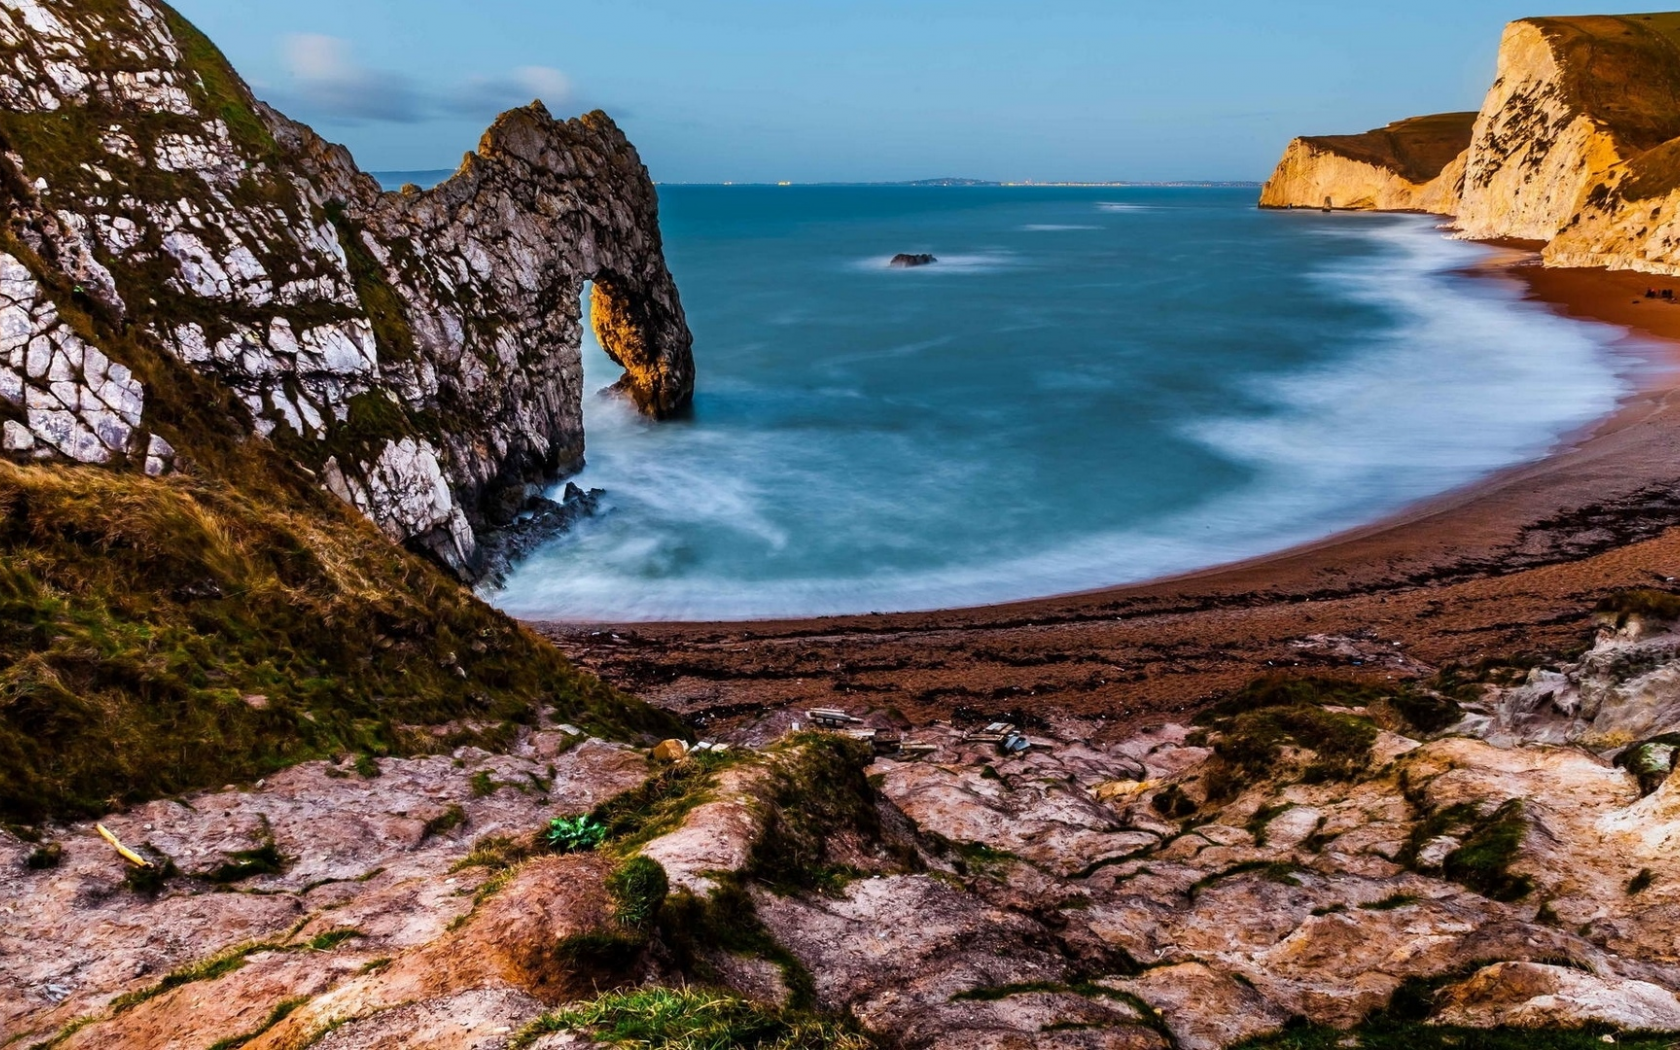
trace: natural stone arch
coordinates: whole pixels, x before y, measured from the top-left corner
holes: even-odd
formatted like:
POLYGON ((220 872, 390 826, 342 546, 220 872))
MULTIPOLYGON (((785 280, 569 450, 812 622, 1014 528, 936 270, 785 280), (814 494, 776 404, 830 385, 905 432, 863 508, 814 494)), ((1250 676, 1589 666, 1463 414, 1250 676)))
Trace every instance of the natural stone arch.
POLYGON ((380 371, 402 388, 404 407, 445 423, 436 434, 444 476, 474 531, 508 524, 558 477, 580 468, 584 454, 581 295, 586 281, 594 283, 592 322, 604 351, 626 371, 613 388, 653 418, 667 418, 688 406, 693 388, 692 340, 673 278, 664 260, 656 189, 634 148, 605 113, 557 122, 539 102, 501 115, 452 177, 429 190, 384 191, 342 149, 268 110, 280 140, 343 216, 338 228, 353 256, 366 247, 357 288, 371 315, 378 313, 370 299, 391 303, 380 337, 380 371))
POLYGON ((666 418, 688 406, 691 398, 694 376, 692 357, 688 352, 672 353, 673 347, 688 347, 691 338, 679 304, 668 302, 660 290, 609 272, 592 276, 591 323, 603 351, 626 372, 612 388, 630 398, 641 411, 656 418, 666 418))

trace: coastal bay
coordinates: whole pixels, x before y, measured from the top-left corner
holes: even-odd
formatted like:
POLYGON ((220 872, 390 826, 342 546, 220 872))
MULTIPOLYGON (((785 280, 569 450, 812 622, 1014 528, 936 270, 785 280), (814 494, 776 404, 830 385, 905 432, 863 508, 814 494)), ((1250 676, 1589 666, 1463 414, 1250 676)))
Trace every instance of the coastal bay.
POLYGON ((1569 646, 1584 628, 1596 596, 1611 588, 1659 585, 1680 575, 1680 539, 1666 534, 1680 497, 1680 307, 1644 299, 1645 290, 1663 279, 1625 271, 1543 269, 1523 250, 1506 246, 1505 254, 1465 280, 1520 281, 1527 297, 1567 317, 1622 326, 1652 364, 1614 412, 1560 444, 1550 454, 1323 541, 1173 578, 1046 599, 940 612, 732 623, 535 624, 582 665, 673 710, 742 725, 793 717, 800 708, 855 691, 873 706, 896 706, 913 722, 947 718, 958 706, 1043 704, 1110 719, 1118 736, 1173 712, 1187 711, 1271 668, 1302 668, 1386 679, 1499 654, 1569 646), (1362 636, 1363 642, 1299 644, 1303 639, 1362 636))

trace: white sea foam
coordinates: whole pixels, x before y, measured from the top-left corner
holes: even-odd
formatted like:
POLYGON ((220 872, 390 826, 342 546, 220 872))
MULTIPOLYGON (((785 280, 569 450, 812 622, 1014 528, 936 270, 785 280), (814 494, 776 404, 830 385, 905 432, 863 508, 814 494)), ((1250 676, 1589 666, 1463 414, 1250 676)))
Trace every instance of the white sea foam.
MULTIPOLYGON (((1247 404, 1179 423, 1178 434, 1246 472, 1240 483, 1128 528, 1101 528, 1045 544, 1028 529, 1007 549, 969 552, 958 564, 904 564, 901 560, 936 539, 916 517, 917 500, 937 505, 946 493, 985 491, 1002 464, 931 457, 913 433, 876 422, 866 436, 902 473, 897 484, 852 484, 849 447, 821 428, 647 424, 615 400, 588 403, 591 464, 578 482, 608 488, 610 510, 527 562, 492 600, 519 617, 599 620, 724 619, 937 608, 989 603, 1139 580, 1249 557, 1334 533, 1549 450, 1565 435, 1609 411, 1628 385, 1606 352, 1621 330, 1560 320, 1498 280, 1468 280, 1454 273, 1486 250, 1445 239, 1423 222, 1383 220, 1326 231, 1324 236, 1362 238, 1379 250, 1323 267, 1314 277, 1333 297, 1392 316, 1357 352, 1246 383, 1247 404), (791 500, 875 554, 813 572, 785 524, 791 500), (717 569, 694 545, 694 523, 757 548, 763 570, 750 578, 717 569)), ((1070 392, 1106 386, 1103 376, 1049 368, 1036 374, 1038 384, 1070 392)), ((795 418, 812 391, 791 390, 773 404, 753 409, 795 418)), ((860 355, 956 352, 935 338, 860 355)), ((592 347, 586 362, 592 384, 609 380, 616 370, 592 347)), ((880 399, 842 386, 839 391, 863 405, 880 399)), ((904 412, 914 414, 917 391, 907 391, 904 412)), ((847 371, 843 357, 818 373, 847 371)))
POLYGON ((1100 230, 1105 228, 1097 225, 1069 224, 1026 224, 1017 228, 1023 231, 1028 232, 1059 232, 1100 230))

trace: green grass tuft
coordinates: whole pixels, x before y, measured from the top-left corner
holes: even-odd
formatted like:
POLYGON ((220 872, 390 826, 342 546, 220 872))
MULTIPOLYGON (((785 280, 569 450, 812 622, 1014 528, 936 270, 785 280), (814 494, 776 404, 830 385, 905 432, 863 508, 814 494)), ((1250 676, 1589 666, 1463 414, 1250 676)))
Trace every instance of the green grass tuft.
POLYGON ((832 894, 840 892, 857 871, 836 859, 832 848, 837 834, 846 833, 866 842, 878 841, 882 835, 875 797, 864 773, 875 757, 870 746, 835 734, 802 734, 770 753, 774 765, 764 831, 749 857, 749 869, 754 876, 780 892, 812 891, 832 894))
POLYGON ((1292 863, 1261 861, 1256 860, 1239 863, 1223 870, 1203 877, 1188 888, 1188 896, 1193 900, 1207 889, 1229 879, 1251 874, 1256 874, 1268 881, 1288 886, 1297 887, 1301 885, 1298 875, 1310 870, 1292 863))
POLYGON ((259 1027, 247 1033, 222 1039, 211 1045, 207 1050, 238 1050, 276 1026, 299 1007, 306 1004, 310 1001, 308 997, 299 997, 285 1000, 275 1006, 259 1027))
POLYGON ((244 967, 248 956, 264 950, 281 950, 281 946, 271 941, 237 946, 211 957, 175 970, 150 987, 116 997, 109 1005, 113 1014, 121 1013, 181 986, 202 981, 212 981, 244 967))
POLYGON ((451 803, 443 813, 427 821, 424 827, 424 837, 431 837, 446 834, 467 822, 467 816, 464 810, 459 804, 451 803))
POLYGON ((555 949, 557 957, 576 969, 590 974, 603 983, 614 983, 628 976, 648 948, 647 937, 626 932, 593 931, 570 935, 560 940, 555 949))
POLYGON ((165 857, 159 858, 154 850, 146 850, 153 858, 148 866, 129 866, 125 872, 123 880, 124 886, 132 891, 145 896, 155 896, 160 893, 170 880, 179 874, 178 868, 172 859, 165 857))
POLYGON ((482 867, 494 871, 511 869, 529 858, 534 850, 529 836, 519 839, 498 835, 487 835, 476 840, 467 856, 453 865, 450 869, 452 873, 475 867, 482 867))
POLYGON ((1277 774, 1283 747, 1292 745, 1312 751, 1315 757, 1300 775, 1308 783, 1355 779, 1368 772, 1371 752, 1378 728, 1369 718, 1324 710, 1324 706, 1361 707, 1388 698, 1386 693, 1360 683, 1333 679, 1299 678, 1276 675, 1264 677, 1198 715, 1196 721, 1220 734, 1214 745, 1215 758, 1204 781, 1211 801, 1232 799, 1249 787, 1277 774))
POLYGON ((654 923, 669 892, 668 878, 662 866, 651 858, 636 856, 623 861, 610 875, 606 884, 614 903, 613 921, 628 930, 645 931, 654 923))
POLYGON ((361 931, 353 928, 341 928, 324 932, 315 936, 307 942, 307 947, 311 950, 321 952, 329 951, 346 941, 363 935, 361 931))
POLYGON ((1493 900, 1511 902, 1527 896, 1535 888, 1531 877, 1510 872, 1510 866, 1518 857, 1527 826, 1522 801, 1514 799, 1502 805, 1490 818, 1476 827, 1460 847, 1447 856, 1443 870, 1447 877, 1493 900))
POLYGON ((1463 716, 1463 708, 1457 700, 1447 696, 1414 688, 1401 689, 1386 701, 1407 725, 1427 735, 1442 732, 1459 722, 1463 716))
POLYGON ((39 871, 57 868, 62 861, 63 851, 62 844, 55 842, 49 842, 38 846, 26 857, 26 867, 31 870, 39 871))
POLYGON ((592 1001, 549 1013, 522 1031, 510 1044, 513 1050, 522 1050, 544 1034, 568 1031, 586 1032, 599 1043, 645 1050, 872 1050, 875 1044, 856 1029, 804 1011, 777 1009, 748 1001, 725 992, 694 988, 646 988, 606 994, 592 1001))
POLYGON ((771 935, 758 916, 750 893, 735 875, 716 878, 717 888, 706 898, 684 891, 669 896, 660 912, 658 930, 661 942, 670 950, 681 971, 709 981, 719 979, 707 959, 717 951, 766 960, 779 968, 791 1007, 812 1009, 816 1001, 814 979, 806 967, 771 935))

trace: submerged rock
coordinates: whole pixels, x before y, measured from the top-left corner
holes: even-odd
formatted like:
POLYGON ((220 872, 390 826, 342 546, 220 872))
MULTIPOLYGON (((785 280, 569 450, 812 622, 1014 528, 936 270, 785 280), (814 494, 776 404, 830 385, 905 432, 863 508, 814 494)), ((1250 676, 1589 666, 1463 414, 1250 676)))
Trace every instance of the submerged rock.
POLYGON ((894 256, 888 265, 893 268, 910 268, 931 265, 938 261, 936 257, 930 254, 909 254, 901 253, 894 256))
POLYGON ((601 512, 601 501, 606 494, 602 489, 581 490, 575 483, 568 482, 559 501, 540 496, 533 499, 518 518, 509 524, 485 535, 480 542, 482 548, 480 578, 486 587, 500 587, 514 565, 547 543, 564 534, 582 521, 601 512))

